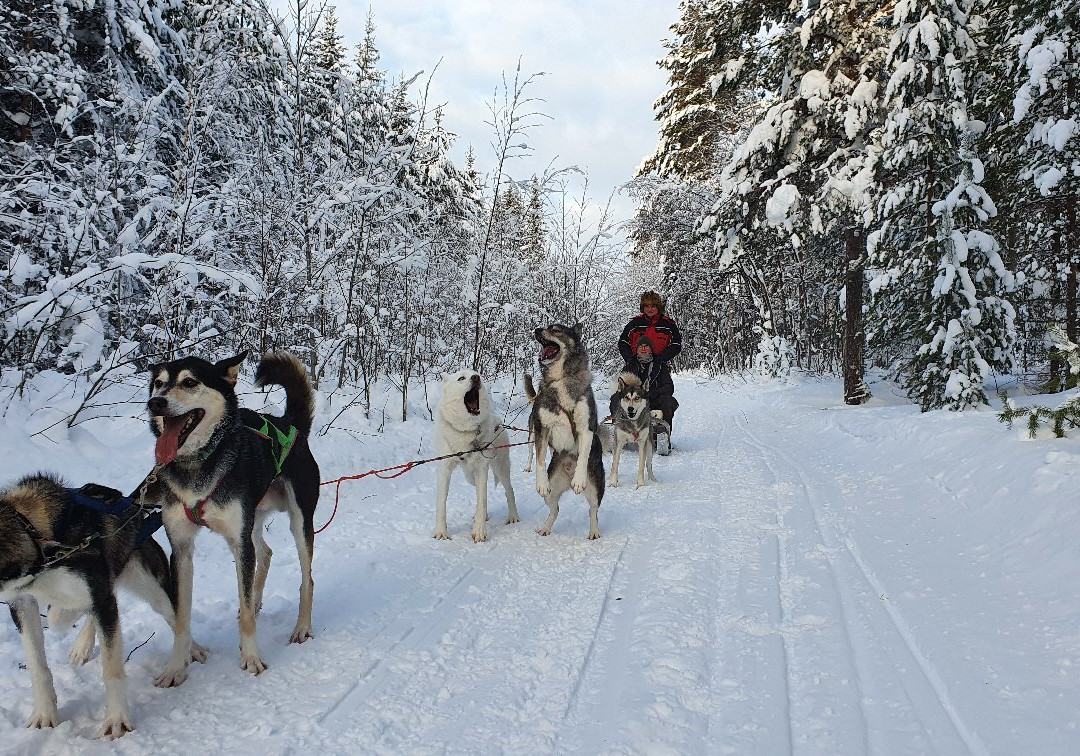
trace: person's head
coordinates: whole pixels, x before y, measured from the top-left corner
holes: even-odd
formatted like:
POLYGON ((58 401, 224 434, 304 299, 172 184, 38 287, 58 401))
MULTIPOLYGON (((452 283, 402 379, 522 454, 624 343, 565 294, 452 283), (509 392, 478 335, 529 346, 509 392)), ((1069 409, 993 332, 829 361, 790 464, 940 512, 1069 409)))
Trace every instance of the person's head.
POLYGON ((640 311, 648 317, 653 318, 663 315, 663 302, 660 296, 654 291, 650 290, 644 292, 641 297, 640 304, 640 311))
POLYGON ((648 337, 643 335, 637 340, 635 347, 636 356, 640 362, 648 362, 652 360, 653 356, 653 345, 651 341, 648 337))

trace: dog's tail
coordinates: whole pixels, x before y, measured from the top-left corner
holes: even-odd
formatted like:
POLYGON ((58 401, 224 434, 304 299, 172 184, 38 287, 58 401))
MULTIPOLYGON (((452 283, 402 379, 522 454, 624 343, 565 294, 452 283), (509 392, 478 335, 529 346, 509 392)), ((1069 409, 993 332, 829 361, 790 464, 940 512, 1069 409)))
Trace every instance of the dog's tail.
POLYGON ((282 386, 286 392, 286 402, 285 415, 302 436, 308 436, 312 425, 314 412, 314 393, 307 371, 297 357, 287 352, 273 352, 263 356, 256 371, 255 386, 262 387, 273 385, 282 386))
POLYGON ((526 395, 530 404, 533 403, 536 397, 536 393, 531 375, 527 373, 524 376, 524 387, 526 395))

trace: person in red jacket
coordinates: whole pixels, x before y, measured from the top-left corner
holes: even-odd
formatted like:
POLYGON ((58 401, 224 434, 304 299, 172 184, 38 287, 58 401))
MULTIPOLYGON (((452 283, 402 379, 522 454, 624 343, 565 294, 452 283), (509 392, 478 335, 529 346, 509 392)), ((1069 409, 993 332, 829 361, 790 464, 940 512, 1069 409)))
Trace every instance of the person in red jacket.
POLYGON ((618 346, 626 365, 625 369, 638 375, 647 389, 651 408, 661 410, 669 430, 667 439, 658 439, 657 449, 663 454, 670 449, 670 429, 673 423, 673 415, 679 405, 674 396, 674 387, 668 363, 682 351, 681 334, 675 321, 665 316, 663 301, 655 291, 646 291, 641 295, 640 306, 641 314, 632 318, 624 328, 618 346))

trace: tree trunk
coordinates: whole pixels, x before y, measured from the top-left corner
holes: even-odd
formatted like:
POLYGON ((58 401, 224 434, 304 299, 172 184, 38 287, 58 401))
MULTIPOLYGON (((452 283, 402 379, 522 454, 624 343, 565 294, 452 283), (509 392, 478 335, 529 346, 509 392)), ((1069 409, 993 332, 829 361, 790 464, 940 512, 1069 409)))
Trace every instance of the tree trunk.
POLYGON ((1077 285, 1078 249, 1075 241, 1076 207, 1076 197, 1071 195, 1066 198, 1066 235, 1064 248, 1067 264, 1066 287, 1065 297, 1066 303, 1066 332, 1069 339, 1072 343, 1080 343, 1080 323, 1078 323, 1077 300, 1077 285))
POLYGON ((871 394, 864 381, 864 358, 865 332, 862 313, 865 260, 863 254, 865 236, 860 228, 853 226, 845 230, 845 318, 843 360, 844 400, 847 405, 858 405, 869 399, 871 394))

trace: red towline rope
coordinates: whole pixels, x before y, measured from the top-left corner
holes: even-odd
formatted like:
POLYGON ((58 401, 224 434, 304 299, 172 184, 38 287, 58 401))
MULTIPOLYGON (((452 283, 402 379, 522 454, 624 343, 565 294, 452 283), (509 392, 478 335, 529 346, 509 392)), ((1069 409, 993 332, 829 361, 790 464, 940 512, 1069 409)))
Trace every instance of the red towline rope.
MULTIPOLYGON (((526 441, 496 446, 486 446, 476 449, 448 454, 426 459, 414 460, 401 464, 354 475, 343 476, 332 480, 321 482, 320 486, 336 484, 334 509, 328 522, 314 532, 318 534, 327 529, 336 515, 338 509, 341 483, 348 480, 357 480, 372 475, 385 480, 394 479, 419 466, 431 462, 439 461, 455 457, 461 457, 467 454, 517 446, 528 444, 532 441, 526 441)), ((515 431, 523 429, 510 428, 515 431)))

